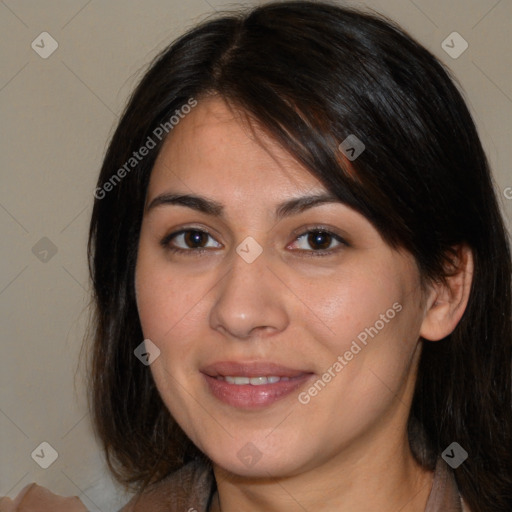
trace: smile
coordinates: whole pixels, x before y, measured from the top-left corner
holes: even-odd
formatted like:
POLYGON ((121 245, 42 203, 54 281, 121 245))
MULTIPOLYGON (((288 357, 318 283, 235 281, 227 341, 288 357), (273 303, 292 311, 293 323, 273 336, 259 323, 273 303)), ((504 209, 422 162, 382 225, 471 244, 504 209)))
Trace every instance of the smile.
POLYGON ((207 384, 206 389, 209 395, 217 400, 234 407, 242 409, 257 409, 267 407, 278 401, 290 395, 308 382, 314 376, 313 372, 290 368, 270 362, 240 362, 226 361, 212 364, 200 369, 207 384))

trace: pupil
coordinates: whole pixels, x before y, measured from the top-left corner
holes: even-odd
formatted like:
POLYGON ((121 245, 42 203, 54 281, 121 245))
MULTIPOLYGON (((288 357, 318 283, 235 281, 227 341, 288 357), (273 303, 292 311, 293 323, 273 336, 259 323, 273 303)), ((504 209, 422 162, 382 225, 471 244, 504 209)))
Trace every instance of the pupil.
POLYGON ((320 249, 324 249, 329 247, 330 243, 329 239, 330 235, 326 233, 322 232, 317 232, 314 234, 310 234, 309 241, 310 242, 312 246, 319 245, 321 246, 320 249), (322 239, 324 243, 322 245, 322 239))

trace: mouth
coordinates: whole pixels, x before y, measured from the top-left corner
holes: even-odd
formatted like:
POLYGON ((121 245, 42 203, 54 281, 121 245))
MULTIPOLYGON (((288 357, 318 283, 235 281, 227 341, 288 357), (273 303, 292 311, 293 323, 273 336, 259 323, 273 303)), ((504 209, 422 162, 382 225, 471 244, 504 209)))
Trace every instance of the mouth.
POLYGON ((200 370, 206 380, 208 391, 217 399, 231 406, 244 409, 249 409, 266 407, 289 395, 310 380, 314 373, 308 370, 295 369, 269 362, 239 362, 223 361, 206 366, 200 370))
POLYGON ((278 382, 284 381, 288 381, 291 379, 289 377, 269 376, 258 376, 254 377, 238 376, 220 376, 220 375, 215 378, 228 382, 229 384, 240 385, 245 385, 249 384, 254 386, 258 386, 268 384, 274 384, 278 382))

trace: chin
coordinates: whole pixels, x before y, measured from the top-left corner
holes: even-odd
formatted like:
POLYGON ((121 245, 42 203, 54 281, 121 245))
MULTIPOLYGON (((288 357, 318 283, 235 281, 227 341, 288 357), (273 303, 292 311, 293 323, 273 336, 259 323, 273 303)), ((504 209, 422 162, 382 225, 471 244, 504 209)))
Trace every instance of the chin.
POLYGON ((210 458, 214 464, 223 470, 238 476, 258 479, 267 478, 286 477, 301 473, 308 464, 308 460, 303 460, 302 456, 299 461, 295 456, 292 460, 285 453, 294 453, 297 454, 301 450, 297 447, 290 447, 286 449, 284 453, 278 451, 269 455, 263 449, 259 449, 249 441, 241 447, 243 448, 237 450, 228 457, 226 451, 218 453, 211 453, 210 458))

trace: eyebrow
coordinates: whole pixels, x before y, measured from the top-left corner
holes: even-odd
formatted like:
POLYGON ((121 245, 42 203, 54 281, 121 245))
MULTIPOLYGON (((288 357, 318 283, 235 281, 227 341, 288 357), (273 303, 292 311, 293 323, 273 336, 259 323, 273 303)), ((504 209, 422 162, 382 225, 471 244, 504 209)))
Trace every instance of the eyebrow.
MULTIPOLYGON (((164 193, 155 197, 146 208, 146 214, 158 207, 173 205, 184 206, 215 217, 224 218, 224 206, 220 203, 214 200, 198 195, 187 194, 164 193)), ((310 208, 327 203, 338 203, 343 204, 339 198, 330 193, 321 193, 318 194, 302 196, 290 199, 278 204, 275 211, 275 218, 279 220, 283 218, 300 213, 310 208)))

